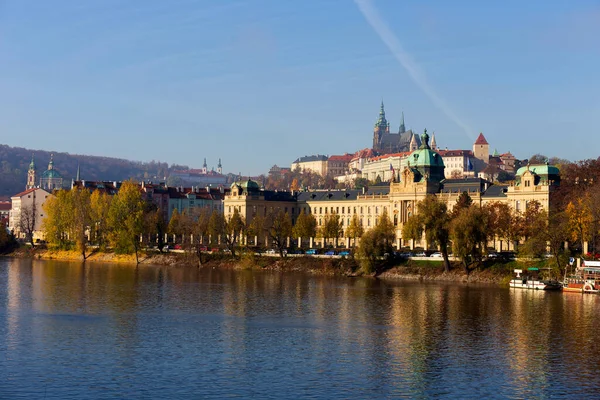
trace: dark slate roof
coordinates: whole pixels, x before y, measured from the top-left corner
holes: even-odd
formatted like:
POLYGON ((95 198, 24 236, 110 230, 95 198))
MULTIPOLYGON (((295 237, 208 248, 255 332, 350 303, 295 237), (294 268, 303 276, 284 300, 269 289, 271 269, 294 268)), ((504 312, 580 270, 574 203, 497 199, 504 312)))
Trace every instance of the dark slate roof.
POLYGON ((441 181, 441 191, 442 193, 483 192, 485 191, 486 183, 488 186, 492 184, 483 179, 479 178, 468 178, 464 179, 445 179, 441 181))
POLYGON ((312 155, 310 156, 306 156, 298 158, 294 163, 299 163, 317 161, 327 161, 328 157, 324 155, 312 155))
POLYGON ((293 193, 286 191, 276 191, 264 190, 262 192, 266 201, 296 201, 296 199, 293 193))
POLYGON ((359 190, 334 190, 332 191, 320 191, 300 192, 297 197, 298 201, 331 201, 352 200, 356 200, 358 195, 363 193, 359 190))
POLYGON ((489 187, 488 188, 482 196, 483 197, 497 197, 502 198, 507 197, 506 192, 508 188, 508 186, 504 185, 493 185, 489 187))
POLYGON ((378 195, 388 195, 390 191, 390 187, 389 183, 383 183, 380 185, 374 185, 370 186, 366 192, 366 194, 373 195, 373 194, 378 195))

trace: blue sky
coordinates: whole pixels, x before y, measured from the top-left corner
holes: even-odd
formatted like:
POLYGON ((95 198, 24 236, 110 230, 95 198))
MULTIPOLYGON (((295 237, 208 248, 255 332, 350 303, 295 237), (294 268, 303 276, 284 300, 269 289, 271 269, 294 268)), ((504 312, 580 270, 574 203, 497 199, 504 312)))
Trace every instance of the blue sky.
POLYGON ((0 142, 14 146, 151 161, 156 160, 200 167, 204 156, 215 167, 220 156, 226 172, 254 174, 266 172, 274 164, 287 167, 296 157, 312 154, 342 154, 371 146, 373 127, 382 97, 393 129, 397 130, 402 110, 409 129, 435 131, 439 147, 468 148, 481 130, 493 148, 525 158, 536 152, 576 160, 598 156, 600 104, 600 1, 482 1, 318 0, 294 1, 274 0, 220 1, 182 0, 86 0, 58 1, 0 0, 0 142), (383 24, 386 37, 400 46, 400 59, 381 36, 383 24))

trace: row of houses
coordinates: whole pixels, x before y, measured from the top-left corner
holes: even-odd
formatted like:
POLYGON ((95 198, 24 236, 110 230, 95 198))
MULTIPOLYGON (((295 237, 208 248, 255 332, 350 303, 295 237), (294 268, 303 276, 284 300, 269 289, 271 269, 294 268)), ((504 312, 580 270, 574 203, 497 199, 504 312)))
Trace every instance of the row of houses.
MULTIPOLYGON (((169 221, 174 211, 191 213, 196 208, 208 208, 222 212, 225 195, 229 192, 229 188, 219 187, 200 187, 196 186, 188 187, 170 187, 163 183, 140 182, 139 187, 141 192, 146 201, 153 203, 162 211, 165 221, 169 221)), ((54 195, 55 191, 44 189, 40 187, 33 187, 11 197, 10 207, 6 225, 18 238, 25 238, 25 233, 22 228, 25 222, 30 221, 34 224, 34 239, 43 239, 42 226, 44 215, 44 204, 48 198, 54 195)), ((71 189, 75 188, 92 191, 99 191, 111 195, 117 194, 123 182, 117 181, 98 181, 72 180, 71 189)), ((56 189, 60 190, 71 190, 69 189, 56 189)))

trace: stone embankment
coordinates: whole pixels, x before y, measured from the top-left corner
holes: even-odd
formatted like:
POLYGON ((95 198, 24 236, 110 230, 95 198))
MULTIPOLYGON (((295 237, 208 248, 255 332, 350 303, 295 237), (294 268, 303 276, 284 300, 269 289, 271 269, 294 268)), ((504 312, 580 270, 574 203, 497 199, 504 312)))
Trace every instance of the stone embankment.
MULTIPOLYGON (((281 258, 269 256, 259 256, 253 253, 243 253, 235 258, 225 254, 204 254, 201 265, 196 254, 180 252, 170 252, 168 253, 139 253, 140 266, 153 265, 204 268, 237 269, 255 269, 288 272, 301 272, 322 275, 333 275, 354 277, 359 276, 369 276, 380 279, 393 280, 432 281, 508 285, 514 268, 541 267, 540 263, 509 262, 505 264, 499 263, 487 265, 482 269, 476 269, 467 275, 459 264, 454 264, 450 272, 445 272, 441 262, 418 260, 401 261, 398 265, 393 265, 376 274, 364 275, 360 270, 355 260, 351 258, 317 258, 310 256, 281 258)), ((39 248, 32 250, 28 248, 21 248, 10 254, 11 257, 82 262, 82 255, 74 251, 51 250, 39 248)), ((107 252, 96 252, 89 255, 86 262, 93 263, 120 263, 136 265, 135 255, 123 255, 107 252)))

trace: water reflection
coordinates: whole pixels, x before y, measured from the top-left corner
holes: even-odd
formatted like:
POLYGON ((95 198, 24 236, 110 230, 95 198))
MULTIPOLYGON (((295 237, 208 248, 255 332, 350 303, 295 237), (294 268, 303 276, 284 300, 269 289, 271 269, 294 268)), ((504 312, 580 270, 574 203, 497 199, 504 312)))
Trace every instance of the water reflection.
POLYGON ((600 384, 596 371, 600 349, 595 338, 600 324, 596 316, 600 300, 599 296, 513 290, 482 286, 443 285, 325 277, 264 272, 105 265, 5 259, 0 261, 1 349, 6 356, 0 359, 0 398, 40 397, 40 387, 47 398, 93 398, 114 396, 132 398, 165 397, 189 398, 234 396, 272 398, 307 397, 336 398, 405 397, 594 397, 600 384))

